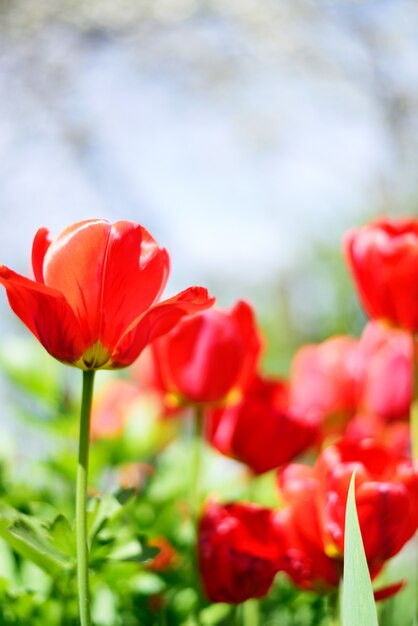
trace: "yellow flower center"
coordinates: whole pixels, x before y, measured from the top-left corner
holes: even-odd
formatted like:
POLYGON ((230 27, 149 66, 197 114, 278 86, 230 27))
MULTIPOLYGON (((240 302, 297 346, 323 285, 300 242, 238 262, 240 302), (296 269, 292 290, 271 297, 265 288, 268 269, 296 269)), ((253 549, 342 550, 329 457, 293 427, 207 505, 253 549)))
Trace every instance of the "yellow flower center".
POLYGON ((112 367, 111 355, 107 349, 105 349, 99 340, 96 343, 86 350, 78 361, 74 363, 74 366, 78 367, 84 370, 111 369, 112 367))

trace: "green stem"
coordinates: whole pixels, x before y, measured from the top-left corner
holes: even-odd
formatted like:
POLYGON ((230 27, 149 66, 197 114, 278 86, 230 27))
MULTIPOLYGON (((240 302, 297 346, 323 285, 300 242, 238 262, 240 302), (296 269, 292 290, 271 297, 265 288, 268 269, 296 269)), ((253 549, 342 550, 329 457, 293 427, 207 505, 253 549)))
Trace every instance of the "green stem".
POLYGON ((88 477, 88 466, 90 431, 90 420, 95 370, 83 371, 83 387, 80 420, 79 447, 76 494, 76 529, 77 551, 77 575, 80 622, 81 626, 91 626, 89 580, 88 566, 89 556, 87 537, 87 525, 86 508, 88 477))
POLYGON ((256 599, 250 599, 242 604, 242 614, 243 618, 242 622, 243 626, 259 626, 260 622, 259 615, 259 601, 256 599))
POLYGON ((195 409, 194 422, 193 439, 192 443, 193 447, 192 454, 191 479, 190 490, 190 500, 191 512, 195 527, 196 526, 200 510, 201 500, 201 484, 202 462, 202 455, 203 443, 202 439, 203 433, 203 408, 201 405, 197 405, 195 409))
POLYGON ((412 455, 413 459, 418 460, 418 355, 417 344, 418 340, 416 332, 412 334, 413 350, 413 362, 412 369, 413 373, 412 386, 412 399, 410 411, 410 419, 411 439, 412 455))
MULTIPOLYGON (((191 558, 193 565, 193 577, 195 581, 196 590, 199 596, 201 595, 198 559, 198 525, 202 495, 201 484, 203 440, 203 406, 196 405, 193 417, 192 441, 191 442, 192 447, 191 464, 190 491, 189 500, 192 524, 193 524, 194 542, 192 548, 192 553, 191 558)), ((200 606, 198 605, 194 614, 194 626, 201 626, 200 615, 200 606)))

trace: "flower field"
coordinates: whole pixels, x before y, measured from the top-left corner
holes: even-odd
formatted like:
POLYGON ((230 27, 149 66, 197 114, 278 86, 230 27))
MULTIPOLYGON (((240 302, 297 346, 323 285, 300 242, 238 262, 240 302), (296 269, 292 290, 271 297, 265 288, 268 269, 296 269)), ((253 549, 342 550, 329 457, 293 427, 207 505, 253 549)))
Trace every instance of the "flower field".
POLYGON ((141 225, 128 221, 89 220, 71 225, 52 240, 44 227, 33 238, 31 278, 0 265, 0 279, 12 311, 30 331, 22 341, 9 342, 0 353, 0 364, 7 381, 5 397, 29 433, 15 457, 0 454, 0 625, 46 626, 413 626, 418 618, 418 549, 415 538, 418 521, 418 219, 379 220, 347 232, 341 251, 367 319, 359 337, 340 333, 317 343, 301 344, 292 356, 287 378, 269 372, 264 359, 270 340, 252 304, 243 299, 222 308, 205 287, 192 286, 169 298, 163 294, 170 271, 170 256, 141 225), (38 443, 35 458, 27 453, 34 432, 38 443))

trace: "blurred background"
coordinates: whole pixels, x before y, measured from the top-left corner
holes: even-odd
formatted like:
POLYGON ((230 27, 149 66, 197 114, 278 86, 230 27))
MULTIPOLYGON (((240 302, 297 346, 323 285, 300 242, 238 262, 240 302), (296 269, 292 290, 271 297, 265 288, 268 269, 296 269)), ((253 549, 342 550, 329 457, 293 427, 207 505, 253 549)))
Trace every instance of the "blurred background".
MULTIPOLYGON (((231 305, 238 296, 252 301, 271 338, 270 359, 274 369, 285 370, 289 352, 304 340, 319 340, 334 332, 356 332, 362 319, 341 258, 340 241, 345 230, 378 214, 410 214, 416 212, 416 183, 418 171, 418 5, 415 1, 397 0, 221 0, 34 0, 0 0, 0 159, 1 262, 27 274, 33 235, 39 226, 48 226, 53 236, 70 223, 84 218, 131 219, 144 224, 172 256, 172 276, 168 292, 196 284, 208 286, 222 305, 231 305)), ((26 332, 12 316, 3 293, 1 300, 2 332, 26 332)))

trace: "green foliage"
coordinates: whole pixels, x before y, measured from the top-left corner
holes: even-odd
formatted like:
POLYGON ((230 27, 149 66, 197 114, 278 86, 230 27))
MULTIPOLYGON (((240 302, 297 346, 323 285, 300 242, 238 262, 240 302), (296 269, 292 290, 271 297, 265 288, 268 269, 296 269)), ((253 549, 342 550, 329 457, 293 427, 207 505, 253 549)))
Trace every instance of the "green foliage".
MULTIPOLYGON (((93 442, 91 450, 88 517, 94 626, 196 626, 198 619, 201 626, 237 626, 235 611, 229 604, 209 604, 202 593, 194 555, 195 535, 189 505, 191 452, 188 423, 186 418, 177 426, 174 420, 170 427, 177 430, 177 437, 170 442, 144 426, 145 440, 137 449, 130 429, 129 436, 93 442), (153 540, 165 537, 173 551, 173 558, 163 567, 155 569, 153 560, 160 553, 153 540), (139 479, 127 488, 121 488, 124 463, 128 460, 135 463, 139 479)), ((37 348, 27 362, 11 349, 2 360, 10 385, 10 395, 27 429, 37 428, 42 439, 49 444, 46 451, 22 470, 10 454, 0 453, 0 626, 78 626, 75 575, 74 497, 75 485, 78 394, 73 388, 73 381, 80 382, 79 373, 56 363, 37 348)), ((260 602, 260 626, 332 626, 336 596, 297 590, 284 575, 279 575, 269 595, 260 602)), ((244 469, 205 449, 201 492, 216 495, 222 500, 249 499, 271 506, 277 506, 276 479, 273 472, 250 482, 244 469)), ((347 512, 346 604, 354 607, 366 589, 359 564, 358 528, 354 523, 352 497, 347 512)), ((410 626, 410 614, 403 610, 404 596, 400 594, 380 607, 382 626, 399 626, 410 626)), ((350 612, 351 621, 343 626, 372 626, 376 621, 360 621, 359 614, 350 612)), ((25 344, 25 354, 31 354, 33 341, 25 344)))
POLYGON ((378 626, 378 621, 371 580, 364 550, 356 508, 355 495, 355 473, 353 472, 348 493, 345 529, 344 569, 342 603, 342 626, 378 626))

